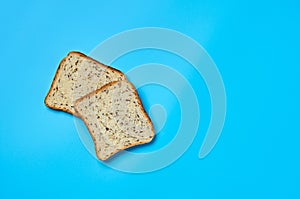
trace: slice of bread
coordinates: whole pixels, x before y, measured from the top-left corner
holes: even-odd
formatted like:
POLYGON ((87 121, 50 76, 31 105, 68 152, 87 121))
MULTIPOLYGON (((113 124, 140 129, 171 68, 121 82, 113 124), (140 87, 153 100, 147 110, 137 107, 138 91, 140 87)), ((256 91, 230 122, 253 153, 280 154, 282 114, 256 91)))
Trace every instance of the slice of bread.
POLYGON ((85 123, 94 141, 97 157, 101 160, 106 160, 114 154, 121 150, 137 145, 148 143, 154 138, 154 129, 151 121, 144 109, 135 87, 131 83, 126 80, 122 81, 112 82, 97 90, 79 99, 75 103, 75 109, 78 113, 78 115, 85 123))
POLYGON ((93 91, 94 91, 111 82, 121 80, 126 78, 124 74, 116 69, 110 67, 100 63, 85 55, 81 53, 77 52, 70 52, 60 63, 53 81, 50 89, 44 101, 46 105, 50 108, 67 112, 71 114, 76 115, 74 108, 74 102, 78 99, 93 91))

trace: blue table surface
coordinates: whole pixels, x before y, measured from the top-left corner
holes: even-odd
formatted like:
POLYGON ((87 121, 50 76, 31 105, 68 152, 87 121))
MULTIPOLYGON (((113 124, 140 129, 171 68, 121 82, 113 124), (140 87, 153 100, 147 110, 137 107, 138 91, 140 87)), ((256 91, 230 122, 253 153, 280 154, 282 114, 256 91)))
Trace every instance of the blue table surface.
MULTIPOLYGON (((0 134, 0 198, 86 198, 167 198, 300 198, 300 130, 299 126, 300 118, 300 79, 299 47, 300 43, 300 1, 293 0, 277 1, 215 1, 156 1, 30 1, 5 1, 1 3, 0 10, 1 103, 0 134), (71 50, 77 50, 87 54, 97 45, 111 36, 123 31, 143 27, 161 27, 176 30, 194 39, 205 48, 215 62, 222 76, 226 90, 227 100, 227 112, 225 124, 221 137, 212 152, 202 160, 197 158, 204 134, 198 134, 191 146, 182 157, 166 168, 153 172, 141 174, 124 173, 110 168, 100 163, 89 154, 79 138, 72 116, 64 113, 50 110, 43 103, 58 64, 63 57, 71 50)), ((203 125, 208 125, 209 108, 203 107, 203 125)), ((123 63, 130 65, 130 60, 123 63)))

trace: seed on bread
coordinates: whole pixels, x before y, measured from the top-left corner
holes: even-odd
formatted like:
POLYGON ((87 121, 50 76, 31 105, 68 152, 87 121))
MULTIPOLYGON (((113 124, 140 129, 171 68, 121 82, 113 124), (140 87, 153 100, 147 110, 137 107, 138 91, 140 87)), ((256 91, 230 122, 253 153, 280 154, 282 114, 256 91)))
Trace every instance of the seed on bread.
POLYGON ((45 99, 45 104, 50 108, 60 110, 76 115, 74 108, 74 102, 78 99, 93 91, 94 91, 111 82, 120 80, 125 79, 125 75, 121 72, 115 69, 100 63, 85 55, 81 53, 77 52, 70 52, 60 63, 53 81, 50 89, 45 99))
POLYGON ((132 84, 126 80, 112 82, 97 90, 79 99, 75 103, 75 109, 79 117, 83 119, 89 130, 89 131, 93 138, 97 156, 101 160, 106 160, 119 151, 133 146, 150 142, 154 136, 154 132, 153 125, 143 107, 137 92, 132 84))

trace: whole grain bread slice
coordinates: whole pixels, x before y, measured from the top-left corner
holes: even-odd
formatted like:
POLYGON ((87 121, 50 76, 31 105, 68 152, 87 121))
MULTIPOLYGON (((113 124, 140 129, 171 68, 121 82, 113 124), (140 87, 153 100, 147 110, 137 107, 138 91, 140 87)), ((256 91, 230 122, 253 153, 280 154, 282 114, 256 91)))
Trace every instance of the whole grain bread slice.
POLYGON ((131 83, 126 80, 121 81, 112 82, 97 90, 79 99, 75 103, 75 110, 77 111, 78 115, 85 123, 93 139, 97 157, 101 160, 106 160, 119 151, 134 146, 150 142, 154 136, 154 129, 151 121, 144 109, 135 87, 131 83))
POLYGON ((56 73, 50 89, 44 101, 46 105, 50 108, 67 112, 71 114, 76 115, 74 108, 74 102, 78 99, 84 96, 89 93, 98 89, 111 82, 121 80, 126 78, 124 74, 120 71, 111 67, 105 65, 81 53, 77 52, 70 52, 60 63, 56 73))

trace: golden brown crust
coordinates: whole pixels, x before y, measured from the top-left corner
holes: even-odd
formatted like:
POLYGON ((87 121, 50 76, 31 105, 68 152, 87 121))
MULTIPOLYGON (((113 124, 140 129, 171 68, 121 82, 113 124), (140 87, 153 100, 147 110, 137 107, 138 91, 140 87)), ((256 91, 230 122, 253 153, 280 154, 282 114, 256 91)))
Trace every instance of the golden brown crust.
POLYGON ((67 56, 62 59, 59 65, 52 82, 49 90, 44 100, 45 105, 50 108, 52 109, 66 112, 82 119, 87 127, 92 137, 95 146, 96 152, 97 157, 101 160, 105 160, 109 158, 116 153, 120 151, 137 145, 144 144, 149 142, 153 139, 154 135, 154 128, 150 118, 149 117, 144 108, 141 101, 139 96, 135 88, 132 83, 126 80, 126 76, 120 71, 116 69, 109 66, 105 65, 90 57, 89 57, 82 53, 74 51, 70 52, 69 52, 67 56), (74 102, 74 106, 75 112, 73 112, 69 110, 64 107, 55 106, 55 105, 49 103, 49 97, 52 93, 54 87, 58 80, 58 73, 59 75, 61 69, 66 61, 68 57, 72 56, 70 55, 77 55, 81 57, 83 57, 92 61, 95 62, 102 67, 106 67, 106 68, 114 71, 124 78, 123 81, 127 81, 131 86, 135 92, 134 93, 143 112, 148 121, 151 126, 152 134, 149 138, 148 140, 147 140, 136 142, 117 150, 112 154, 108 157, 104 159, 102 159, 98 153, 98 148, 96 140, 86 120, 76 109, 77 104, 88 97, 98 93, 107 88, 115 84, 120 81, 115 81, 111 82, 96 90, 80 98, 74 102))
POLYGON ((134 93, 143 112, 145 117, 147 118, 149 124, 150 124, 152 132, 152 134, 149 138, 149 140, 139 141, 140 142, 131 143, 131 145, 126 146, 122 147, 124 148, 118 149, 108 157, 104 159, 98 154, 98 146, 95 137, 92 132, 92 129, 90 129, 88 121, 87 121, 83 115, 79 113, 77 109, 77 105, 84 100, 88 98, 101 92, 107 88, 119 82, 120 81, 115 81, 111 82, 96 90, 75 101, 74 106, 74 108, 78 117, 83 120, 83 121, 87 127, 89 132, 92 137, 95 147, 96 155, 100 160, 104 160, 103 161, 108 159, 118 152, 122 150, 124 150, 131 147, 139 145, 144 144, 151 142, 155 135, 154 130, 153 124, 150 118, 146 112, 139 96, 137 91, 132 83, 125 79, 121 81, 127 81, 133 89, 135 91, 134 93))
POLYGON ((48 107, 55 110, 66 112, 75 116, 79 116, 75 113, 77 112, 73 112, 63 107, 59 107, 54 105, 51 105, 48 101, 49 96, 51 95, 54 87, 58 80, 57 79, 61 69, 63 65, 67 59, 69 57, 72 55, 77 55, 81 57, 83 57, 94 62, 95 62, 102 67, 106 67, 106 68, 114 71, 124 78, 125 80, 126 78, 126 76, 120 71, 119 70, 106 65, 80 52, 74 51, 72 51, 68 53, 67 56, 62 59, 59 65, 52 82, 51 85, 51 86, 44 100, 44 104, 48 107))
POLYGON ((61 107, 57 107, 53 105, 49 104, 48 100, 50 95, 52 94, 53 88, 57 81, 58 75, 62 66, 65 62, 70 53, 67 56, 62 59, 58 67, 58 69, 57 69, 54 77, 49 90, 44 100, 45 105, 49 108, 60 111, 62 111, 72 114, 74 114, 69 111, 69 110, 66 109, 61 107))
POLYGON ((108 69, 112 70, 118 73, 122 76, 125 77, 125 75, 119 70, 110 66, 104 64, 84 54, 80 52, 76 51, 72 51, 68 53, 67 57, 72 54, 76 54, 89 60, 96 62, 96 63, 101 65, 103 68, 103 66, 107 68, 108 69))

